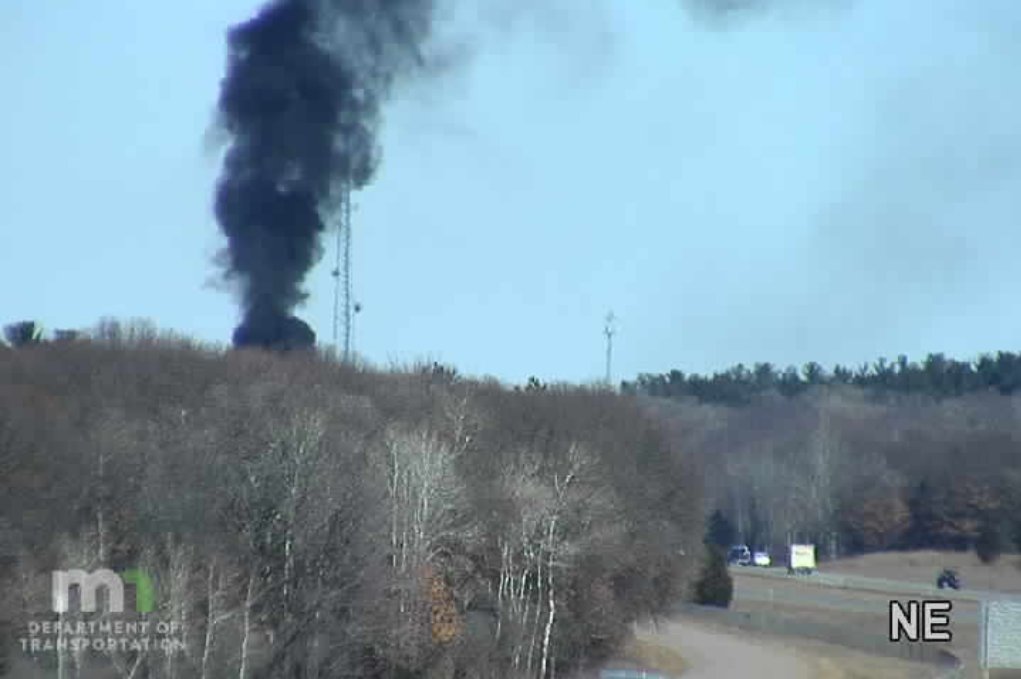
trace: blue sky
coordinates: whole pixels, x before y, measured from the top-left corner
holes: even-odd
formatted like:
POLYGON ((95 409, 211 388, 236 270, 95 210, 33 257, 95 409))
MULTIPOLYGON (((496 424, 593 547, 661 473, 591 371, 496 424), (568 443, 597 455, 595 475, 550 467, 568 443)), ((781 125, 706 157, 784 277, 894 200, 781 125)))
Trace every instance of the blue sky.
MULTIPOLYGON (((855 364, 878 357, 941 351, 960 357, 1018 347, 1021 232, 1021 79, 1021 5, 1012 0, 849 0, 815 4, 786 0, 722 28, 697 19, 676 0, 549 0, 484 6, 466 1, 440 19, 436 48, 454 65, 400 89, 386 111, 382 165, 375 182, 355 198, 354 267, 355 294, 364 306, 355 330, 356 350, 378 364, 436 358, 468 372, 521 382, 529 375, 577 382, 600 378, 603 370, 602 316, 611 308, 619 318, 614 378, 667 370, 709 371, 740 362, 855 364)), ((91 326, 100 316, 139 317, 206 340, 226 342, 238 317, 234 297, 217 286, 213 257, 223 243, 210 210, 219 154, 207 137, 224 65, 224 30, 255 12, 257 1, 177 2, 6 0, 0 4, 0 221, 0 321, 38 318, 47 328, 91 326)), ((299 312, 327 343, 331 336, 333 238, 327 237, 325 260, 308 275, 309 302, 299 312)))

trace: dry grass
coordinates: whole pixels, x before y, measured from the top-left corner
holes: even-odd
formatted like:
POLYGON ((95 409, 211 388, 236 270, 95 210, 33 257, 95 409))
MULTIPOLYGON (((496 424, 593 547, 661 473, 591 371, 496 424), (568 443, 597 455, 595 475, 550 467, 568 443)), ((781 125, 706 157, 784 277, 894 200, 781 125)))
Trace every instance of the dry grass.
MULTIPOLYGON (((936 676, 934 668, 918 663, 858 651, 835 644, 805 638, 766 635, 795 650, 814 665, 814 675, 823 679, 918 679, 936 676)), ((799 621, 816 620, 823 625, 832 625, 837 618, 848 629, 857 628, 864 632, 885 628, 886 622, 885 616, 856 613, 838 613, 836 618, 833 612, 804 607, 786 606, 771 606, 764 604, 749 603, 735 607, 736 610, 755 611, 767 611, 782 618, 786 616, 796 617, 799 621)))
MULTIPOLYGON (((732 607, 735 610, 755 613, 764 612, 782 619, 789 617, 802 621, 817 621, 821 624, 832 625, 838 622, 845 629, 862 633, 875 633, 884 634, 889 623, 886 611, 890 596, 883 596, 849 590, 846 594, 849 603, 856 599, 858 603, 871 599, 876 601, 876 611, 872 613, 853 611, 839 611, 815 607, 808 602, 793 604, 779 598, 774 604, 758 601, 736 601, 732 607)), ((962 620, 952 616, 950 626, 954 639, 953 648, 964 650, 978 648, 978 628, 972 619, 962 620)), ((977 612, 977 605, 972 602, 964 602, 956 601, 953 608, 958 615, 966 610, 974 616, 977 612)))
POLYGON ((712 622, 701 621, 694 623, 703 628, 715 630, 722 634, 734 635, 747 642, 759 643, 763 642, 792 653, 811 667, 811 676, 818 679, 931 679, 940 675, 938 669, 928 665, 868 654, 833 644, 810 639, 743 630, 712 622))
POLYGON ((685 671, 686 665, 684 660, 680 653, 670 647, 645 639, 633 639, 625 649, 625 658, 645 668, 678 677, 685 671))
POLYGON ((814 676, 820 679, 928 679, 937 676, 937 670, 925 666, 901 661, 875 658, 861 654, 852 654, 830 649, 827 656, 820 656, 814 659, 814 676))
POLYGON ((941 568, 954 568, 958 570, 966 588, 992 590, 1013 593, 1021 593, 1021 555, 1008 553, 990 565, 982 564, 973 552, 952 552, 927 550, 907 552, 885 552, 827 562, 820 565, 820 571, 906 581, 933 585, 941 568))

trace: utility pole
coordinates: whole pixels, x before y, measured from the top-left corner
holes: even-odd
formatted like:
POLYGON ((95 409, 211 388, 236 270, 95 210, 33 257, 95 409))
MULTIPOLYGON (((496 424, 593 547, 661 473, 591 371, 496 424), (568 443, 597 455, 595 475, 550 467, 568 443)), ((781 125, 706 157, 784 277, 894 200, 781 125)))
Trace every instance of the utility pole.
POLYGON ((606 337, 606 353, 605 380, 607 385, 612 385, 612 359, 613 337, 616 331, 615 323, 616 321, 613 311, 610 311, 605 320, 604 333, 606 337))

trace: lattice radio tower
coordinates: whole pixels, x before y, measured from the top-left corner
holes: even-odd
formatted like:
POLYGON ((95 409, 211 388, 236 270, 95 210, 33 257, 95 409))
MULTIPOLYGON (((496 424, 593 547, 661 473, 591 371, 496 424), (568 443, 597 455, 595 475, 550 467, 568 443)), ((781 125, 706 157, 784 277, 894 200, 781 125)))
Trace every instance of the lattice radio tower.
POLYGON ((352 210, 350 186, 345 184, 341 192, 338 214, 336 252, 335 266, 331 273, 335 280, 333 322, 333 343, 335 351, 340 351, 340 334, 342 325, 343 337, 342 359, 346 364, 351 357, 352 321, 351 242, 352 210))

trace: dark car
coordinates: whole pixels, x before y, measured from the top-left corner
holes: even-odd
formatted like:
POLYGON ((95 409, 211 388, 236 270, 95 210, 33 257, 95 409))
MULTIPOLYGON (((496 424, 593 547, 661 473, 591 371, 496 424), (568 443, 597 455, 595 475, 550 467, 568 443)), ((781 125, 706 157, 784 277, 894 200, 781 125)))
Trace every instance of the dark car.
POLYGON ((749 549, 746 545, 734 545, 729 551, 727 561, 731 565, 749 566, 752 562, 752 555, 749 549))
POLYGON ((944 569, 939 575, 937 579, 937 587, 940 589, 945 589, 947 588, 957 590, 962 586, 958 575, 956 571, 952 569, 944 569))

